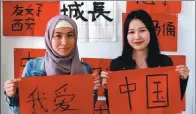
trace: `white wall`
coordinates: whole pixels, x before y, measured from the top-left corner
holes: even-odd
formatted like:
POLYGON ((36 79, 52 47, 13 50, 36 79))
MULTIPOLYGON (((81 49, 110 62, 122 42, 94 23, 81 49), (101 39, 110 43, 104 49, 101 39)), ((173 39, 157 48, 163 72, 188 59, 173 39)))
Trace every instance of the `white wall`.
POLYGON ((186 61, 187 65, 190 69, 190 75, 189 79, 186 93, 187 97, 186 96, 187 100, 186 105, 187 111, 182 114, 195 114, 195 2, 193 1, 186 2, 188 1, 183 1, 182 4, 182 10, 181 12, 178 16, 178 23, 179 27, 178 34, 178 51, 175 53, 166 53, 169 54, 181 54, 186 55, 186 61))
MULTIPOLYGON (((179 21, 178 26, 179 24, 178 39, 178 51, 174 53, 170 52, 164 52, 162 53, 169 54, 176 54, 174 55, 181 54, 186 55, 187 59, 187 64, 191 71, 187 89, 187 100, 186 104, 187 108, 187 111, 182 114, 194 114, 196 113, 192 111, 195 110, 195 55, 195 3, 194 1, 190 2, 183 1, 182 4, 182 10, 180 14, 179 15, 179 21)), ((13 54, 14 48, 45 48, 44 45, 44 39, 41 37, 34 38, 30 37, 6 37, 1 34, 1 109, 2 107, 1 113, 4 114, 11 114, 7 106, 4 101, 3 89, 5 81, 14 77, 14 58, 13 54)), ((117 3, 118 15, 117 13, 116 21, 118 22, 117 26, 119 27, 117 30, 117 41, 115 42, 78 42, 80 57, 106 58, 114 58, 120 55, 121 54, 122 46, 122 24, 121 13, 126 11, 125 10, 125 1, 121 1, 117 3)))

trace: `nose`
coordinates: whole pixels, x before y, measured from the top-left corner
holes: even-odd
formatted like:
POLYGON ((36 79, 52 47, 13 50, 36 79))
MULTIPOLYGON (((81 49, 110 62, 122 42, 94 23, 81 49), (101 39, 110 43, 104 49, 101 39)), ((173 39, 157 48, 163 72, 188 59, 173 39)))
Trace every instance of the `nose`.
POLYGON ((62 39, 61 40, 61 44, 66 46, 67 44, 68 46, 68 38, 64 35, 62 39))
POLYGON ((141 37, 139 32, 135 32, 134 40, 135 39, 137 40, 141 38, 141 37))

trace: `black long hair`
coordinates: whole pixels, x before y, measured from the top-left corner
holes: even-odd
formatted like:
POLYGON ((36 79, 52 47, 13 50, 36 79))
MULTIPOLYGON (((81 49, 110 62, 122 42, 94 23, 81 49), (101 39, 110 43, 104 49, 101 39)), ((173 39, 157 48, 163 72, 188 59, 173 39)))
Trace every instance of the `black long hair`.
POLYGON ((146 11, 142 10, 137 10, 130 12, 127 17, 124 23, 124 44, 123 51, 121 57, 122 59, 128 63, 134 63, 136 62, 132 59, 133 49, 128 42, 127 36, 130 22, 134 19, 138 19, 142 21, 145 25, 149 31, 150 33, 150 41, 148 45, 148 56, 146 61, 148 65, 148 67, 155 67, 159 66, 160 60, 160 51, 158 42, 158 38, 157 38, 155 29, 152 18, 150 16, 146 11))

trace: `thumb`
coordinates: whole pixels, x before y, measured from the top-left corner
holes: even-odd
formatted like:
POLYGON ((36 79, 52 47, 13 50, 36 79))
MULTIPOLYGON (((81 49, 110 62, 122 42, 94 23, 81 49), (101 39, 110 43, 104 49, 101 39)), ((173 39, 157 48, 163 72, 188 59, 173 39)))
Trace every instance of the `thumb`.
POLYGON ((20 77, 19 79, 12 79, 11 82, 16 83, 20 82, 21 81, 20 77))

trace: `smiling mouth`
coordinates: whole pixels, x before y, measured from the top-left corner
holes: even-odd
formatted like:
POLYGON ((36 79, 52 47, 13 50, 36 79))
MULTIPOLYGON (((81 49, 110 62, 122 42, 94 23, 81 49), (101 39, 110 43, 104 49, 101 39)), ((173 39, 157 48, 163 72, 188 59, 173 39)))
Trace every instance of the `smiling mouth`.
POLYGON ((66 51, 70 48, 58 48, 61 50, 65 50, 66 51))
POLYGON ((133 42, 137 45, 139 45, 143 43, 143 41, 139 42, 133 42))

